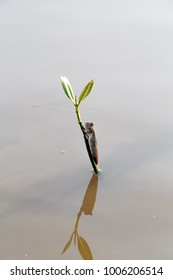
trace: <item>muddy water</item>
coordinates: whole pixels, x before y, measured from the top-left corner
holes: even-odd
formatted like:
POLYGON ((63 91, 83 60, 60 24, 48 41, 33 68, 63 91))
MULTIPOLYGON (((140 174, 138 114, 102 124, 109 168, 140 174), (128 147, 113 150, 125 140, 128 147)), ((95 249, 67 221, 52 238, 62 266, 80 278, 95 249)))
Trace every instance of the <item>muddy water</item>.
POLYGON ((35 1, 9 0, 0 2, 1 61, 0 68, 0 125, 1 129, 0 136, 0 259, 81 259, 78 249, 72 243, 69 249, 61 256, 62 251, 74 230, 86 240, 95 259, 173 259, 173 110, 173 84, 172 80, 173 68, 173 58, 172 54, 173 42, 172 34, 173 30, 172 3, 168 1, 88 1, 84 3, 80 1, 35 1), (90 79, 95 78, 95 85, 90 95, 81 105, 81 114, 83 121, 94 121, 98 139, 101 174, 91 191, 91 168, 80 130, 77 124, 73 106, 63 93, 59 79, 60 75, 67 75, 77 94, 90 79))

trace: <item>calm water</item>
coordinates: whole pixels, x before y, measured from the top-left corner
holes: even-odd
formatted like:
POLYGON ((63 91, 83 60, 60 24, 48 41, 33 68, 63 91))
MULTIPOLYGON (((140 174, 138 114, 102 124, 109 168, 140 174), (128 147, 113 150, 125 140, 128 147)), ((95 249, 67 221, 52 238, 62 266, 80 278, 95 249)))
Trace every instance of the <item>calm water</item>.
POLYGON ((0 3, 0 118, 0 259, 81 259, 78 249, 72 244, 65 254, 61 255, 62 250, 73 232, 77 221, 77 231, 88 243, 94 259, 173 259, 173 85, 173 3, 169 1, 134 1, 123 0, 96 1, 38 0, 23 1, 19 0, 7 0, 0 3), (64 94, 60 82, 61 74, 68 77, 76 93, 79 94, 87 82, 94 78, 95 85, 90 95, 81 105, 81 114, 83 121, 94 121, 98 139, 101 174, 93 186, 90 180, 92 176, 91 167, 77 122, 73 106, 64 94))

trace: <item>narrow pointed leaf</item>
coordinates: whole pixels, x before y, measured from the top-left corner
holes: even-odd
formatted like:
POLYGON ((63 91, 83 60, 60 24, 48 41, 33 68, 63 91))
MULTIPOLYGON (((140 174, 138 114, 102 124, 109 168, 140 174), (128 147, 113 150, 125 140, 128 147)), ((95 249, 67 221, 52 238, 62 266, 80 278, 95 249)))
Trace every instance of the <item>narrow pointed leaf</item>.
POLYGON ((75 104, 75 97, 71 86, 67 78, 65 77, 61 77, 61 82, 65 93, 70 100, 75 104))
POLYGON ((84 260, 91 260, 93 259, 91 251, 89 247, 89 246, 84 238, 78 235, 77 237, 78 245, 78 249, 80 254, 84 260))
POLYGON ((82 101, 88 96, 93 86, 94 82, 94 80, 91 80, 85 87, 79 97, 79 103, 78 104, 82 103, 80 102, 82 101))
POLYGON ((73 238, 73 234, 74 234, 73 232, 69 240, 65 246, 61 254, 64 254, 66 252, 64 251, 68 251, 67 250, 70 246, 73 238))

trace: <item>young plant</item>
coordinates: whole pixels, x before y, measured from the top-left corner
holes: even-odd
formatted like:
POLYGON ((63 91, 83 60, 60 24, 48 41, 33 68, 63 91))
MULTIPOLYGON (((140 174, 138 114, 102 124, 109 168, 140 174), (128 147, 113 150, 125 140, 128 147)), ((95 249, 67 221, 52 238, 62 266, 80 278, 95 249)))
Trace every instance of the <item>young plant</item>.
POLYGON ((78 123, 83 134, 87 151, 93 168, 95 173, 98 174, 98 165, 95 161, 93 157, 92 152, 90 146, 88 133, 87 135, 85 128, 82 123, 82 121, 80 115, 79 106, 81 103, 89 94, 90 93, 94 83, 94 80, 91 80, 85 87, 81 93, 79 97, 75 95, 74 94, 71 86, 67 78, 65 77, 61 77, 61 81, 64 91, 67 96, 72 102, 75 107, 75 111, 77 116, 78 123))

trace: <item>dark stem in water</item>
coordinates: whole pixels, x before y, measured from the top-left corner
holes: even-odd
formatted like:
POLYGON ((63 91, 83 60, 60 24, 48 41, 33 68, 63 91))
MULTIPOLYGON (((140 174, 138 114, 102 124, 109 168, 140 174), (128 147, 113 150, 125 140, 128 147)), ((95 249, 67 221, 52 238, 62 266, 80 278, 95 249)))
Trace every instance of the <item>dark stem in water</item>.
POLYGON ((83 125, 82 126, 82 122, 79 122, 80 127, 84 137, 86 147, 91 163, 95 173, 98 174, 98 169, 96 164, 94 160, 91 152, 89 143, 88 138, 88 136, 86 132, 85 133, 85 129, 83 125))
POLYGON ((84 137, 86 147, 88 154, 89 157, 93 168, 95 173, 98 174, 98 168, 93 158, 90 148, 89 142, 88 140, 88 136, 82 123, 79 110, 78 104, 75 104, 76 112, 77 117, 78 121, 79 124, 84 137))

